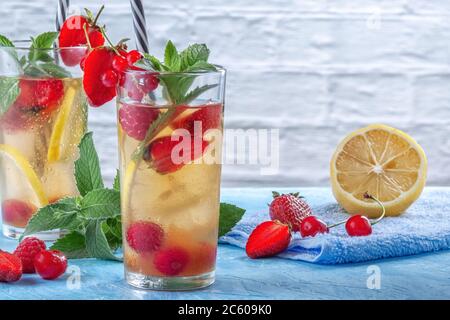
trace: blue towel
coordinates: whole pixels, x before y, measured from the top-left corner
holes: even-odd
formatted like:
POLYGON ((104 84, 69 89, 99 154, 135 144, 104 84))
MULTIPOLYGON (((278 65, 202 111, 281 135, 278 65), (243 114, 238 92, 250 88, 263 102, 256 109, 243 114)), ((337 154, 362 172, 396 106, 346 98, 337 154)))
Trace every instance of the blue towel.
MULTIPOLYGON (((345 231, 345 226, 339 226, 330 230, 330 234, 322 234, 315 237, 302 239, 298 233, 295 234, 288 249, 278 257, 296 260, 300 260, 320 264, 334 264, 353 263, 379 259, 411 255, 441 250, 450 249, 450 188, 429 187, 425 189, 420 199, 416 202, 402 215, 398 217, 389 217, 374 225, 372 235, 364 237, 349 237, 345 231)), ((268 208, 266 204, 271 201, 270 189, 261 189, 256 191, 252 189, 236 189, 236 200, 245 196, 245 200, 238 200, 238 204, 248 209, 242 220, 227 234, 220 239, 221 243, 227 243, 244 248, 249 235, 256 225, 263 221, 269 220, 268 208)), ((348 217, 336 202, 331 194, 330 190, 325 188, 304 188, 301 193, 312 207, 314 214, 329 224, 342 220, 348 217)), ((281 190, 285 192, 291 192, 295 190, 281 190)), ((223 199, 233 202, 232 196, 230 199, 223 199)))

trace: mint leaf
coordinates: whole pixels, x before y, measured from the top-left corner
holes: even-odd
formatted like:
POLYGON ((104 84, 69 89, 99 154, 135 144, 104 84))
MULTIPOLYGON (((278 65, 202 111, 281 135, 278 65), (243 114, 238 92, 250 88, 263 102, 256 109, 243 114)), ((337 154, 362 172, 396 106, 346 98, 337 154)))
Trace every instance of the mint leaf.
POLYGON ((85 236, 81 233, 77 231, 72 231, 61 238, 55 241, 50 248, 53 250, 57 250, 61 251, 65 254, 67 258, 72 259, 78 259, 85 258, 89 257, 88 253, 86 249, 85 236))
POLYGON ((202 94, 212 88, 216 87, 217 85, 218 84, 214 84, 212 85, 205 85, 201 87, 197 87, 193 90, 186 94, 184 98, 184 103, 188 104, 194 100, 202 94))
POLYGON ((58 32, 46 32, 39 35, 35 38, 31 37, 32 43, 31 47, 33 48, 46 49, 51 49, 54 43, 58 36, 58 32))
POLYGON ((176 48, 173 43, 169 40, 167 44, 165 49, 164 60, 165 65, 168 67, 171 72, 179 72, 181 68, 181 58, 176 48))
MULTIPOLYGON (((47 62, 39 65, 40 68, 45 71, 48 76, 58 78, 67 78, 71 77, 71 74, 65 69, 51 62, 47 62)), ((52 58, 49 59, 53 60, 52 58)))
POLYGON ((2 77, 0 80, 0 116, 7 112, 9 108, 14 102, 20 93, 19 82, 18 78, 6 77, 2 77))
POLYGON ((81 208, 81 212, 85 218, 90 219, 102 219, 111 218, 120 215, 121 211, 120 202, 120 194, 117 190, 109 189, 97 189, 89 192, 81 199, 80 204, 81 208))
POLYGON ((14 47, 14 45, 12 41, 7 38, 7 37, 0 34, 0 46, 3 47, 14 47))
POLYGON ((64 198, 57 202, 39 209, 32 217, 29 221, 23 234, 22 237, 43 231, 47 231, 55 229, 62 229, 69 230, 76 227, 78 225, 77 216, 79 209, 77 203, 76 198, 64 198))
POLYGON ((122 244, 122 228, 120 216, 117 216, 119 217, 109 219, 104 223, 102 224, 102 228, 108 243, 111 249, 114 250, 118 249, 122 244))
POLYGON ((206 45, 204 44, 195 44, 191 45, 186 49, 182 51, 180 55, 181 57, 181 64, 182 70, 186 70, 200 61, 207 62, 210 52, 206 45))
POLYGON ((109 260, 121 261, 121 259, 117 258, 113 253, 108 243, 105 235, 102 228, 102 224, 106 222, 104 222, 97 220, 93 220, 88 223, 86 230, 86 248, 89 255, 91 257, 109 260))
POLYGON ((189 72, 206 71, 217 71, 217 68, 213 65, 205 61, 197 61, 197 62, 190 66, 185 69, 185 71, 189 72))
POLYGON ((144 53, 144 58, 139 61, 136 65, 146 70, 155 71, 164 71, 164 69, 163 65, 159 60, 159 59, 154 56, 147 53, 144 53))
POLYGON ((79 159, 75 161, 75 178, 78 189, 81 195, 84 196, 90 191, 97 189, 103 188, 104 186, 99 163, 98 155, 94 145, 92 136, 92 132, 87 132, 84 136, 81 141, 79 146, 80 154, 79 159))
POLYGON ((239 221, 242 217, 246 210, 238 207, 234 205, 225 203, 220 203, 220 207, 219 228, 219 237, 223 236, 231 230, 239 221))
POLYGON ((116 175, 114 179, 113 185, 113 189, 116 190, 120 192, 120 172, 117 168, 116 173, 116 175))

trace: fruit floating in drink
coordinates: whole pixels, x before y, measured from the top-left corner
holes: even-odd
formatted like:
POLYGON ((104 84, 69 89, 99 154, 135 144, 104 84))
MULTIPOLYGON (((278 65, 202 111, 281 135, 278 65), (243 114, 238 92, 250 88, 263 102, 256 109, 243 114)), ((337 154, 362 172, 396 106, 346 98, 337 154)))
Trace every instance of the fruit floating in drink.
MULTIPOLYGON (((144 288, 179 290, 203 287, 212 283, 214 279, 218 232, 221 161, 223 110, 224 70, 215 67, 202 60, 203 66, 208 66, 209 70, 167 72, 160 70, 158 65, 143 59, 138 66, 150 63, 150 70, 126 70, 121 76, 118 97, 118 131, 120 160, 124 263, 126 278, 131 285, 144 288)), ((206 46, 195 45, 180 53, 181 58, 189 50, 198 49, 208 53, 206 46)), ((174 66, 164 65, 167 71, 174 66)))
MULTIPOLYGON (((1 204, 3 223, 3 233, 7 236, 15 238, 19 237, 31 217, 41 207, 65 197, 77 195, 77 190, 73 174, 74 162, 78 156, 78 144, 86 131, 87 117, 87 106, 80 75, 81 71, 71 73, 53 62, 27 61, 24 66, 17 65, 16 56, 31 57, 36 49, 9 48, 0 48, 0 59, 4 62, 0 71, 0 80, 1 90, 9 88, 7 96, 3 97, 0 121, 0 170, 1 204)), ((37 235, 45 239, 56 239, 60 233, 56 231, 37 235)), ((42 49, 40 53, 45 55, 47 61, 53 53, 53 49, 42 49)))

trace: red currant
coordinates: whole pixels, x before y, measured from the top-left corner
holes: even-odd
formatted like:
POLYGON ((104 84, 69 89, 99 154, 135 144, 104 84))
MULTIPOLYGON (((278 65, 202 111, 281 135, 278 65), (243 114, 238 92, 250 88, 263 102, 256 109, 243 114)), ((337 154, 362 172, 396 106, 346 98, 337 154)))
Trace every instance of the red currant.
POLYGON ((136 50, 132 50, 126 55, 126 59, 129 66, 132 66, 138 61, 142 58, 142 54, 138 51, 136 50))
POLYGON ((371 234, 372 232, 372 228, 370 220, 366 217, 361 215, 354 215, 348 219, 345 225, 346 230, 349 235, 352 236, 367 236, 371 234))
POLYGON ((328 229, 327 225, 323 221, 319 219, 314 216, 308 216, 302 220, 300 227, 300 233, 302 237, 306 237, 310 236, 313 237, 320 233, 328 233, 328 229))
POLYGON ((112 63, 112 68, 119 73, 124 72, 129 68, 128 63, 126 59, 122 56, 117 55, 113 58, 112 63))
POLYGON ((159 83, 159 79, 156 76, 152 75, 146 75, 143 80, 143 88, 145 92, 149 92, 153 91, 157 88, 159 83))
POLYGON ((112 70, 111 69, 106 71, 101 75, 101 80, 104 86, 110 88, 116 86, 118 82, 118 77, 116 73, 112 70))
POLYGON ((34 256, 34 266, 38 274, 44 279, 48 280, 52 280, 57 278, 65 272, 67 268, 67 260, 65 256, 61 252, 57 250, 43 250, 34 256))

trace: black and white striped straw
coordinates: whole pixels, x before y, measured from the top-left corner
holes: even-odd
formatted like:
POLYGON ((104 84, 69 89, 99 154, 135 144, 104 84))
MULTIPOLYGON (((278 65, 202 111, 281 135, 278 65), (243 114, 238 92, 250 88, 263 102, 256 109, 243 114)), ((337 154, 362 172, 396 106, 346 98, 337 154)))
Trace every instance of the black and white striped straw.
POLYGON ((130 0, 133 18, 133 22, 136 44, 136 46, 139 51, 148 53, 149 51, 148 39, 147 35, 146 26, 145 15, 143 5, 141 0, 130 0))
POLYGON ((68 10, 70 5, 70 0, 58 0, 58 4, 57 8, 56 19, 55 24, 56 22, 56 31, 60 31, 61 28, 63 24, 66 19, 68 10))

